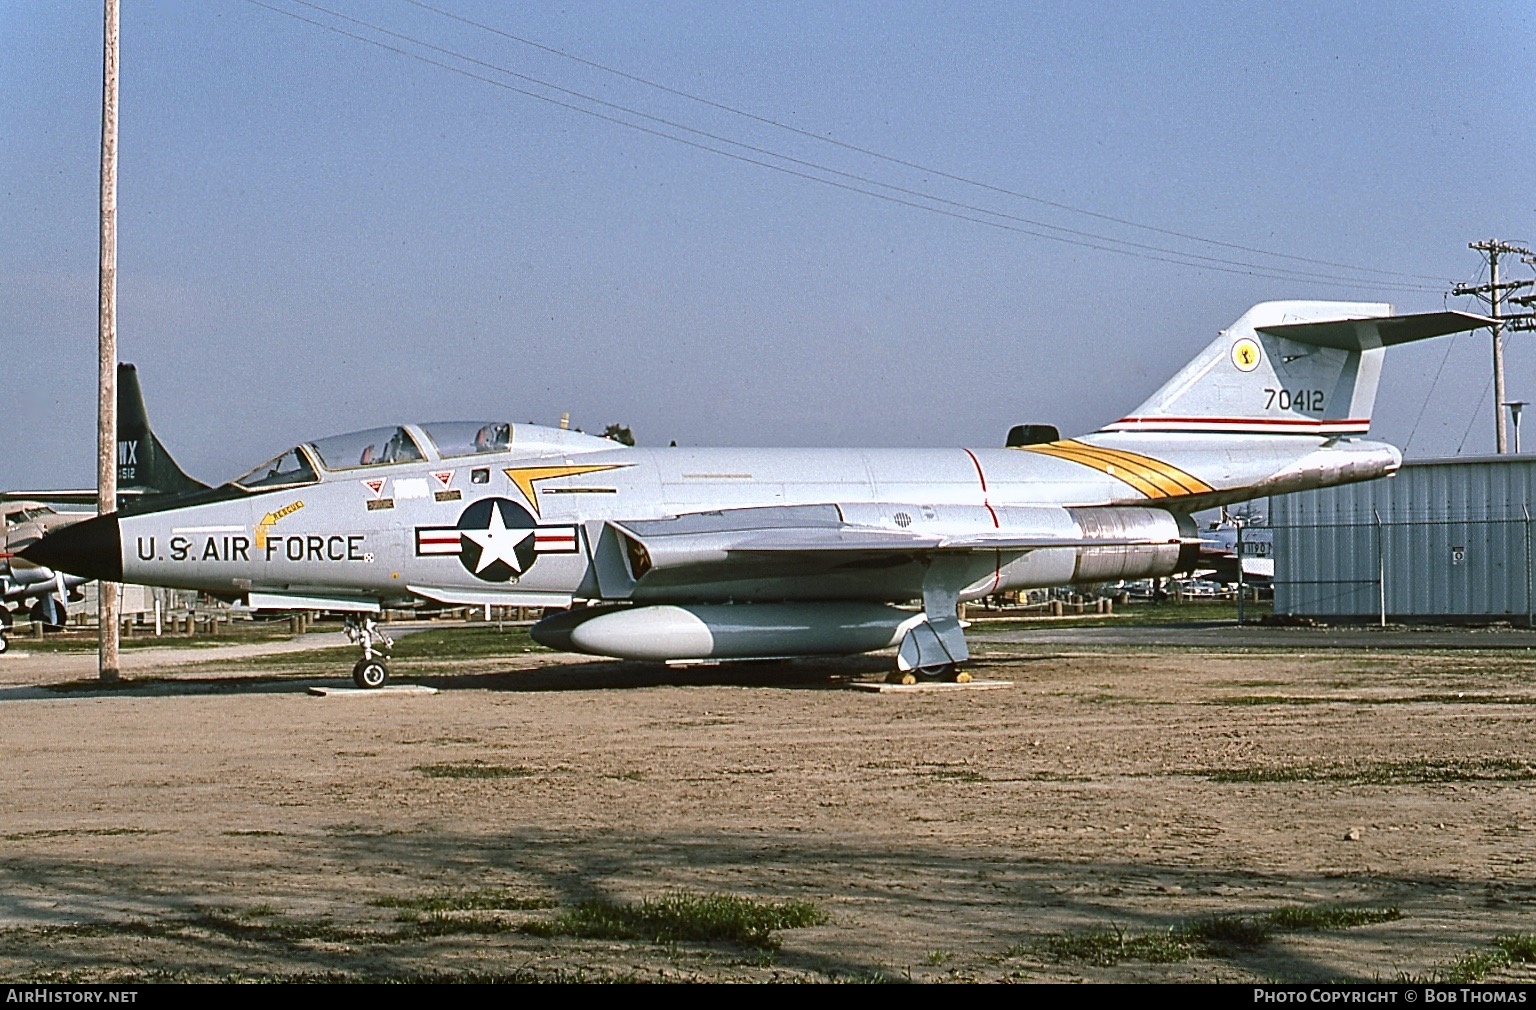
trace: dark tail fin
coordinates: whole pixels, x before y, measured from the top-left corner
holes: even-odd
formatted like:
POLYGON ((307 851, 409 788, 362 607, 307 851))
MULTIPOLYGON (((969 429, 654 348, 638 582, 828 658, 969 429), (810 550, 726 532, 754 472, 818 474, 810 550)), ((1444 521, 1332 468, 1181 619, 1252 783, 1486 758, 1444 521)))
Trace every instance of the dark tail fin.
POLYGON ((118 414, 118 485, 120 493, 138 496, 185 493, 204 489, 208 486, 197 481, 182 471, 151 429, 136 369, 133 364, 119 363, 117 375, 118 414))

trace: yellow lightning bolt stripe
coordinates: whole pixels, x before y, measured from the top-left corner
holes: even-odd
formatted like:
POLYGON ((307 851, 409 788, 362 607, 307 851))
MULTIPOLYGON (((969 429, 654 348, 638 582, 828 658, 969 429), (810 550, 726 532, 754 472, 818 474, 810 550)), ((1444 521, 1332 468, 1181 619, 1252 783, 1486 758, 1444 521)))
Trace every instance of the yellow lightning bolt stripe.
POLYGON ((265 514, 260 522, 255 525, 253 529, 254 546, 258 549, 265 549, 267 535, 270 528, 283 518, 303 508, 304 504, 302 500, 298 500, 286 506, 265 514))
POLYGON ((1075 442, 1082 447, 1085 455, 1112 463, 1118 467, 1137 468, 1144 477, 1151 480, 1169 495, 1211 492, 1212 488, 1197 478, 1161 460, 1124 450, 1075 442))
POLYGON ((1118 468, 1113 464, 1086 457, 1061 443, 1049 443, 1025 447, 1029 451, 1083 465, 1116 478, 1127 484, 1148 498, 1168 497, 1167 493, 1137 472, 1124 467, 1118 468))
POLYGON ((535 515, 539 515, 540 511, 535 482, 553 478, 573 476, 610 470, 628 466, 632 464, 606 464, 596 465, 529 466, 506 468, 504 472, 522 492, 525 498, 531 506, 535 515))
POLYGON ((1073 439, 1022 448, 1080 464, 1121 480, 1149 498, 1160 498, 1207 493, 1213 490, 1208 484, 1170 464, 1150 457, 1124 450, 1091 445, 1073 439))

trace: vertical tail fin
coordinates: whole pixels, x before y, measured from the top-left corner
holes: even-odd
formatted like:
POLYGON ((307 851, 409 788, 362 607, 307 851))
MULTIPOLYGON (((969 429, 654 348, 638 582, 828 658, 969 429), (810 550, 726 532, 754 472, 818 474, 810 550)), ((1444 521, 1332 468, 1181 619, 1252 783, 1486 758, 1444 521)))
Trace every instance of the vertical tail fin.
POLYGON ((1102 429, 1108 431, 1298 434, 1329 436, 1363 433, 1369 428, 1385 346, 1486 326, 1492 321, 1459 311, 1398 316, 1389 304, 1285 301, 1256 304, 1132 414, 1102 429))
POLYGON ((118 417, 118 485, 120 494, 143 495, 178 494, 205 489, 207 485, 200 483, 182 471, 151 429, 136 368, 133 364, 119 363, 117 375, 118 417))

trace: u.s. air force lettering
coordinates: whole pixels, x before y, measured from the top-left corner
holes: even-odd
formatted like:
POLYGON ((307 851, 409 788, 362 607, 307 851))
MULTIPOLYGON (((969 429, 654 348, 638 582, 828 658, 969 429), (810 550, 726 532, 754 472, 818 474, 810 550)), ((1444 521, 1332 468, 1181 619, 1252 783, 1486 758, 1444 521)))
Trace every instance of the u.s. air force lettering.
POLYGON ((168 537, 168 552, 160 550, 156 535, 137 537, 137 555, 140 561, 203 562, 243 562, 257 561, 322 562, 373 562, 373 554, 363 549, 367 538, 365 534, 331 535, 265 535, 253 549, 251 539, 245 536, 188 535, 201 534, 206 531, 191 530, 168 537))
POLYGON ((572 554, 578 551, 577 528, 572 525, 539 525, 529 511, 510 499, 495 497, 477 501, 465 508, 456 526, 440 527, 416 527, 416 554, 420 556, 455 555, 467 571, 485 582, 507 582, 526 572, 541 554, 553 553, 572 554))

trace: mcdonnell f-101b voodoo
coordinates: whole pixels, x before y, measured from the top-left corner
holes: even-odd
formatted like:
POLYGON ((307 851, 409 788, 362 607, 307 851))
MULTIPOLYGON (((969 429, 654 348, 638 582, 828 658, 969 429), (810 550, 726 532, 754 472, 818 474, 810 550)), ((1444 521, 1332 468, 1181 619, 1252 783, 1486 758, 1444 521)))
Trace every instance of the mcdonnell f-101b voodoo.
POLYGON ((619 658, 676 662, 850 654, 896 647, 898 669, 918 677, 951 677, 969 655, 957 605, 1001 590, 1165 576, 1193 565, 1200 547, 1192 512, 1264 495, 1381 477, 1401 465, 1398 449, 1356 437, 1367 432, 1386 346, 1488 325, 1484 318, 1457 312, 1397 315, 1385 304, 1273 302, 1251 308, 1136 410, 1090 434, 1063 440, 1049 426, 1028 426, 1008 449, 635 449, 577 432, 491 421, 412 424, 320 439, 297 446, 224 486, 99 517, 49 535, 23 553, 34 562, 84 576, 201 590, 258 607, 350 611, 364 654, 352 671, 359 686, 378 687, 388 678, 384 639, 371 618, 382 606, 487 604, 561 608, 532 628, 535 640, 557 648, 619 658))

